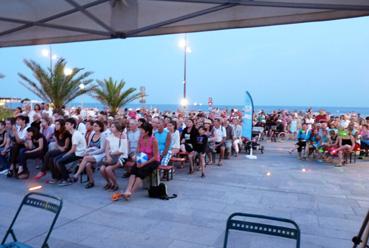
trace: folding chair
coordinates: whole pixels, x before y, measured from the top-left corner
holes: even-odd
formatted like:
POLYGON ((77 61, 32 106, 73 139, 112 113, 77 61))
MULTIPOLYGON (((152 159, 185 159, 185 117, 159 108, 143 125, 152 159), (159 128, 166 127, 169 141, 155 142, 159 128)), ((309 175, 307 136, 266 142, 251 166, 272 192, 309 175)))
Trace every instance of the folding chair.
POLYGON ((22 202, 17 211, 15 216, 12 221, 12 222, 5 235, 0 246, 0 248, 33 248, 26 244, 22 243, 18 241, 14 232, 13 227, 24 205, 31 207, 40 208, 38 209, 46 210, 55 214, 51 225, 42 244, 41 248, 50 248, 47 242, 55 224, 62 208, 62 203, 63 205, 62 199, 52 196, 40 193, 29 193, 24 197, 22 202), (13 238, 13 242, 5 243, 9 235, 13 238), (48 200, 42 200, 46 198, 48 200))
POLYGON ((369 210, 366 216, 363 221, 362 225, 357 236, 353 237, 352 242, 354 243, 353 248, 359 248, 357 247, 364 248, 369 248, 368 242, 369 238, 369 210))
POLYGON ((263 234, 267 235, 280 237, 288 239, 296 240, 296 248, 300 248, 300 230, 298 226, 294 221, 287 219, 265 216, 252 214, 242 213, 234 213, 228 218, 227 222, 224 243, 224 248, 226 248, 228 244, 228 239, 229 231, 233 230, 263 234), (292 225, 293 227, 289 227, 277 225, 273 225, 256 222, 252 222, 243 220, 239 220, 241 216, 243 218, 253 219, 266 220, 278 222, 292 225))

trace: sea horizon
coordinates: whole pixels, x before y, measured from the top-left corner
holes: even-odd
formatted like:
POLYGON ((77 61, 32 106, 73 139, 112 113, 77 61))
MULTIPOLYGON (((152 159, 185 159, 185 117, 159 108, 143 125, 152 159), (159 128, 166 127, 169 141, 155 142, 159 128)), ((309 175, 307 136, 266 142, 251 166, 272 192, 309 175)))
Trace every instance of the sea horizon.
MULTIPOLYGON (((258 112, 262 110, 268 113, 277 110, 300 111, 305 111, 310 107, 314 112, 318 112, 320 109, 324 109, 327 112, 333 115, 338 115, 353 112, 358 113, 365 116, 369 116, 369 107, 359 107, 351 106, 353 107, 325 106, 304 106, 282 105, 254 105, 254 111, 258 112)), ((152 109, 156 108, 162 111, 175 111, 180 108, 181 108, 180 104, 161 104, 149 103, 141 104, 135 103, 131 103, 124 106, 124 108, 132 109, 147 108, 152 109)), ((68 107, 82 107, 104 109, 105 107, 100 103, 94 102, 86 103, 74 102, 70 104, 69 103, 68 107)), ((190 111, 209 111, 209 106, 204 104, 200 105, 201 104, 191 104, 186 107, 190 111)), ((212 108, 227 109, 242 109, 244 105, 236 104, 220 104, 218 105, 213 105, 212 108)))
MULTIPOLYGON (((352 112, 358 113, 364 116, 369 116, 369 107, 359 107, 353 106, 351 107, 347 106, 343 107, 335 106, 310 106, 278 105, 254 105, 254 111, 256 112, 263 111, 269 113, 275 110, 300 111, 305 111, 310 107, 314 112, 318 112, 321 108, 332 115, 339 115, 352 112)), ((161 111, 175 111, 181 108, 180 104, 163 104, 147 103, 143 104, 135 103, 130 103, 126 105, 125 104, 124 108, 133 109, 135 110, 140 108, 157 109, 161 111)), ((98 102, 72 102, 67 105, 68 108, 74 107, 91 108, 96 108, 100 110, 105 110, 106 108, 104 105, 98 102)), ((191 104, 187 106, 187 111, 209 111, 210 107, 206 104, 191 104)), ((227 109, 242 109, 244 105, 236 104, 220 104, 218 105, 213 105, 212 108, 227 109)), ((6 107, 12 108, 20 107, 20 103, 8 103, 6 107)))

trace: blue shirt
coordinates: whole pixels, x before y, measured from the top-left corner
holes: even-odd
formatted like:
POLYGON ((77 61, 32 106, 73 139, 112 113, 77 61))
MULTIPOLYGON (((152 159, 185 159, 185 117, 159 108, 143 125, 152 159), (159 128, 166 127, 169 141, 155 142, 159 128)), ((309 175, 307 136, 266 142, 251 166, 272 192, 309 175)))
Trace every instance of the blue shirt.
POLYGON ((306 141, 310 139, 311 134, 310 130, 303 131, 301 128, 298 132, 297 137, 298 140, 304 140, 306 141))
POLYGON ((169 132, 167 129, 165 129, 160 133, 157 131, 154 132, 154 135, 158 142, 158 144, 159 152, 162 153, 164 151, 166 143, 167 136, 169 132))

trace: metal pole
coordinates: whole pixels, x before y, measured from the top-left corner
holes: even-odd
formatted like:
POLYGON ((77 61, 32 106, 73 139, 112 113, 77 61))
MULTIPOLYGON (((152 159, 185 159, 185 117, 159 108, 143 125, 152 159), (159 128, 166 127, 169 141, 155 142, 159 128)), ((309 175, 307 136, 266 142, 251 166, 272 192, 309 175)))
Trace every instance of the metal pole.
POLYGON ((187 82, 186 83, 187 74, 186 76, 187 72, 187 67, 186 69, 187 63, 187 36, 185 33, 185 39, 184 54, 184 99, 186 99, 186 84, 187 82))
POLYGON ((52 65, 53 67, 52 62, 52 48, 50 44, 49 46, 49 59, 51 72, 51 74, 53 70, 52 65))

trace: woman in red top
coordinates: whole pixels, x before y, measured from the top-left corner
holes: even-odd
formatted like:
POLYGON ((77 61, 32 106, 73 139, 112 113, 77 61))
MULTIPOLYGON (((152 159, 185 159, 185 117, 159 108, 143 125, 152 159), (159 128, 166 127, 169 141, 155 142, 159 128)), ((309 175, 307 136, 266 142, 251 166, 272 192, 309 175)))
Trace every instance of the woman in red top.
POLYGON ((152 134, 153 129, 152 125, 148 123, 144 123, 141 127, 142 131, 142 135, 139 140, 137 150, 140 154, 140 152, 147 154, 149 160, 141 164, 136 163, 136 165, 132 168, 130 177, 129 178, 128 186, 122 196, 128 200, 135 191, 142 187, 142 182, 144 178, 151 175, 154 170, 160 165, 160 158, 158 146, 158 142, 152 134))

